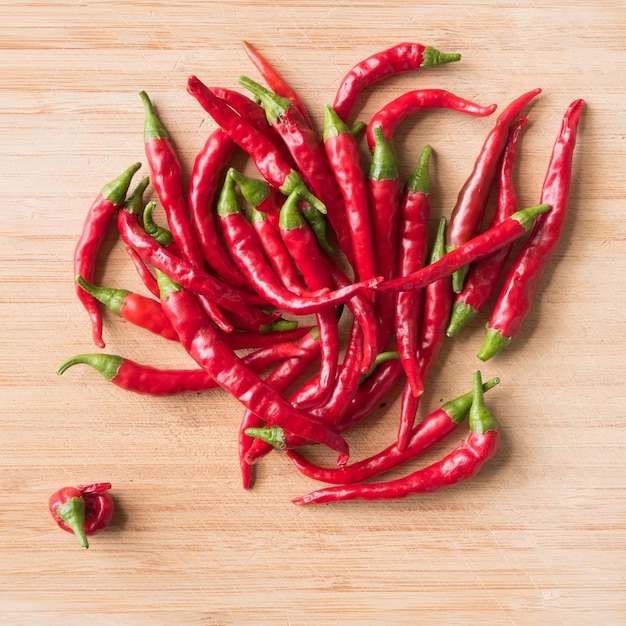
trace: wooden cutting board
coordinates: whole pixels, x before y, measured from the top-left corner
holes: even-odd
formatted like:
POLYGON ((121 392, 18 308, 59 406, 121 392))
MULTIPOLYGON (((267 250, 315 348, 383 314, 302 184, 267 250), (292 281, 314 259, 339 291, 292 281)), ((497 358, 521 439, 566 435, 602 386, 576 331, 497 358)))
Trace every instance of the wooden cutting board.
MULTIPOLYGON (((624 363, 625 336, 624 115, 624 2, 387 3, 279 2, 72 2, 2 3, 0 98, 1 299, 0 420, 0 621, 7 624, 419 624, 626 624, 626 447, 624 363), (85 366, 55 375, 58 364, 77 353, 97 352, 72 283, 72 254, 88 208, 102 186, 135 161, 143 161, 141 89, 148 91, 179 153, 185 176, 214 123, 185 91, 186 78, 194 73, 207 83, 235 88, 240 73, 261 80, 240 46, 244 38, 258 48, 302 95, 320 131, 322 105, 330 103, 342 77, 358 60, 401 41, 415 41, 462 54, 462 62, 395 77, 364 93, 353 116, 367 121, 380 106, 410 89, 437 87, 500 109, 522 92, 541 86, 521 141, 515 181, 520 207, 536 203, 562 114, 575 98, 586 99, 576 150, 569 216, 555 259, 543 281, 533 313, 513 345, 484 365, 475 356, 483 336, 484 314, 446 345, 428 380, 421 414, 470 388, 473 369, 502 379, 486 400, 501 422, 503 445, 498 455, 474 481, 447 491, 399 501, 296 507, 289 500, 316 487, 277 452, 258 463, 252 490, 241 488, 236 442, 242 407, 223 391, 161 399, 125 393, 85 366), (110 480, 117 508, 113 524, 84 550, 54 524, 46 508, 49 495, 62 485, 110 480)), ((433 145, 433 223, 449 213, 495 118, 475 119, 450 111, 431 111, 402 125, 396 138, 402 176, 407 177, 425 143, 433 145)), ((159 367, 190 367, 192 361, 175 346, 106 315, 104 350, 159 367)), ((391 444, 396 434, 400 387, 366 424, 347 435, 355 461, 391 444)), ((122 244, 111 230, 96 271, 103 285, 142 290, 122 244)), ((464 429, 421 459, 391 474, 397 478, 439 458, 461 439, 464 429)))

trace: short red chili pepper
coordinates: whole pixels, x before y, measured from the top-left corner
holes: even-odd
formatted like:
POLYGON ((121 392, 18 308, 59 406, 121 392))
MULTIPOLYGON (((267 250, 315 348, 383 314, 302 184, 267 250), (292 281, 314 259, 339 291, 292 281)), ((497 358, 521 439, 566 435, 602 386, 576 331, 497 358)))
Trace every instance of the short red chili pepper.
MULTIPOLYGON (((157 396, 204 392, 219 387, 214 379, 203 369, 164 369, 151 367, 121 356, 101 353, 94 354, 79 354, 63 362, 57 370, 57 374, 63 374, 68 368, 77 364, 86 364, 101 374, 109 381, 122 389, 136 393, 157 396)), ((260 373, 272 364, 282 360, 304 356, 309 354, 292 343, 282 343, 269 346, 242 356, 242 362, 256 373, 260 373)))
POLYGON ((460 443, 456 449, 437 462, 400 479, 373 484, 361 483, 324 488, 292 500, 297 505, 342 501, 355 499, 370 500, 382 500, 402 498, 412 495, 429 493, 452 486, 472 478, 481 470, 485 463, 495 455, 499 448, 500 440, 500 432, 496 419, 484 404, 482 379, 479 370, 474 375, 474 390, 469 415, 469 433, 465 440, 460 443))
POLYGON ((326 208, 322 202, 310 192, 299 173, 288 164, 273 143, 262 133, 241 117, 196 77, 191 75, 188 80, 187 90, 212 117, 215 121, 253 160, 262 176, 271 184, 287 195, 294 191, 298 191, 302 198, 308 201, 320 211, 326 213, 326 208))
POLYGON ((551 210, 549 204, 540 204, 518 211, 496 226, 487 230, 475 237, 448 252, 437 261, 410 275, 374 285, 374 289, 385 291, 397 291, 424 287, 431 282, 452 274, 458 269, 487 255, 509 244, 518 239, 529 231, 538 216, 551 210))
POLYGON ((297 93, 278 72, 261 53, 256 50, 250 43, 243 41, 242 43, 246 53, 270 88, 278 95, 288 99, 293 102, 303 117, 311 127, 313 126, 308 111, 297 93))
POLYGON ((99 483, 88 485, 83 485, 75 487, 65 487, 54 493, 49 500, 49 510, 60 528, 75 535, 83 548, 89 548, 87 536, 92 535, 108 526, 112 519, 114 511, 114 501, 108 492, 111 488, 111 483, 99 483))
POLYGON ((193 294, 173 281, 160 271, 157 276, 161 291, 162 305, 179 336, 181 344, 195 361, 212 376, 219 385, 227 390, 245 406, 262 416, 266 421, 280 425, 289 431, 325 445, 339 453, 338 465, 347 463, 349 451, 347 443, 337 432, 313 417, 294 408, 274 389, 244 364, 209 322, 193 294))
MULTIPOLYGON (((448 328, 446 332, 449 337, 453 336, 465 325, 476 316, 479 310, 483 307, 493 294, 505 264, 510 254, 511 246, 505 246, 494 253, 472 264, 469 269, 462 291, 458 293, 453 304, 448 328)), ((513 168, 517 150, 518 138, 521 130, 528 121, 528 117, 522 117, 512 127, 509 138, 504 150, 499 171, 498 186, 498 194, 496 210, 489 227, 493 227, 514 213, 517 209, 516 195, 513 184, 513 168)))
MULTIPOLYGON (((372 479, 414 459, 428 450, 454 432, 465 419, 472 403, 473 390, 446 403, 425 417, 423 421, 412 430, 407 448, 401 449, 395 443, 372 456, 341 468, 323 468, 306 459, 301 453, 295 450, 287 450, 287 455, 302 474, 310 478, 323 482, 334 484, 352 484, 372 479)), ((498 377, 483 383, 483 391, 487 391, 499 383, 498 377)))
POLYGON ((345 76, 341 82, 334 100, 333 107, 341 119, 346 121, 359 96, 365 88, 387 77, 428 66, 439 65, 460 60, 461 55, 457 53, 442 53, 434 48, 417 43, 400 43, 389 48, 378 52, 357 63, 345 76))
POLYGON ((560 131, 554 145, 541 193, 541 201, 550 204, 554 209, 537 219, 528 240, 509 271, 490 317, 484 342, 478 356, 482 360, 487 360, 509 343, 517 335, 529 313, 540 281, 558 244, 567 213, 572 173, 573 157, 580 117, 584 104, 584 100, 580 99, 571 103, 563 117, 560 131))
MULTIPOLYGON (((479 232, 492 184, 502 152, 507 142, 510 126, 521 113, 531 100, 541 93, 541 89, 537 88, 520 96, 508 105, 497 118, 494 126, 485 140, 476 160, 472 171, 460 191, 455 205, 450 216, 447 237, 447 248, 452 249, 471 239, 479 232)), ((453 288, 456 293, 460 292, 467 273, 468 267, 463 267, 453 275, 453 288)))
MULTIPOLYGON (((123 204, 133 176, 141 168, 141 163, 135 163, 116 178, 104 186, 88 210, 81 234, 74 251, 74 270, 75 276, 81 275, 88 280, 94 280, 95 266, 99 250, 106 236, 108 228, 114 217, 116 212, 123 204)), ((102 349, 105 345, 102 336, 102 318, 98 302, 89 294, 76 285, 76 290, 79 300, 87 312, 91 321, 93 340, 96 345, 102 349)))

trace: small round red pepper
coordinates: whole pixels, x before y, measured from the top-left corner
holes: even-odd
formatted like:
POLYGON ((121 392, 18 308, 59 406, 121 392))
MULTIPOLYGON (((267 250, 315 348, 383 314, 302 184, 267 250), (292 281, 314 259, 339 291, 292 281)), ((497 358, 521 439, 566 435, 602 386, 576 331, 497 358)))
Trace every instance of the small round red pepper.
POLYGON ((64 487, 53 494, 49 501, 49 510, 60 528, 75 535, 82 547, 89 548, 87 536, 94 534, 108 526, 112 519, 114 511, 114 502, 108 491, 111 487, 111 483, 97 483, 88 485, 80 485, 76 487, 64 487))

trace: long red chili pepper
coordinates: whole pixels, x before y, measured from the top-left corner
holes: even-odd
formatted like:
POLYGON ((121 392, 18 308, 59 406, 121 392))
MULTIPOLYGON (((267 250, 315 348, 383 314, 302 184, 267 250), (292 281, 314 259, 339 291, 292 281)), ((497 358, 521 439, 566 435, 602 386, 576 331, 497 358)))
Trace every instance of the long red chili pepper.
MULTIPOLYGON (((312 479, 333 484, 351 484, 365 481, 374 478, 416 458, 453 433, 465 419, 472 403, 473 391, 469 392, 443 404, 440 408, 432 412, 418 425, 412 430, 410 439, 406 448, 400 449, 396 443, 367 458, 341 468, 323 468, 308 460, 298 450, 286 450, 287 455, 302 474, 312 479)), ((499 383, 498 377, 483 383, 483 391, 487 391, 499 383)))
POLYGON ((497 108, 496 104, 482 106, 441 89, 424 89, 407 92, 387 104, 372 116, 367 128, 367 139, 369 147, 373 149, 375 142, 373 131, 375 127, 380 126, 387 141, 391 141, 399 125, 410 117, 424 110, 436 108, 446 108, 478 117, 483 117, 492 114, 497 108))
POLYGON ((250 43, 243 41, 242 44, 246 53, 272 91, 278 95, 288 99, 293 102, 309 125, 313 127, 308 111, 297 93, 278 72, 261 53, 256 50, 250 43))
POLYGON ((144 285, 150 293, 157 297, 159 293, 156 279, 151 270, 138 253, 131 247, 127 247, 126 251, 131 259, 139 277, 144 285))
POLYGON ((354 260, 354 268, 358 277, 364 279, 376 276, 376 264, 373 252, 373 242, 371 220, 369 209, 368 185, 361 158, 359 144, 347 125, 340 118, 329 105, 324 110, 324 144, 327 157, 343 197, 352 246, 352 252, 354 260))
MULTIPOLYGON (((541 93, 541 89, 537 88, 518 97, 506 107, 498 117, 492 129, 485 140, 476 160, 472 171, 460 191, 449 221, 447 239, 447 248, 452 249, 471 239, 479 232, 492 184, 502 152, 508 139, 510 126, 521 113, 531 100, 541 93)), ((467 273, 468 267, 463 267, 453 277, 453 288, 456 293, 460 292, 467 273)))
POLYGON ((313 417, 292 407, 283 397, 249 368, 243 364, 241 360, 221 338, 219 334, 209 322, 193 294, 159 272, 157 276, 161 290, 162 305, 179 336, 181 344, 198 364, 209 373, 220 386, 226 389, 246 407, 261 415, 266 420, 279 425, 289 431, 325 445, 339 453, 338 465, 347 463, 349 451, 347 443, 337 432, 313 417))
MULTIPOLYGON (((136 393, 158 396, 164 396, 185 393, 197 393, 217 388, 219 384, 203 369, 163 369, 151 367, 117 355, 98 353, 94 354, 79 354, 63 362, 57 370, 57 374, 63 374, 69 367, 79 364, 89 365, 106 379, 122 389, 136 393)), ((306 356, 306 351, 291 343, 282 343, 269 346, 242 356, 242 362, 256 373, 260 373, 272 364, 281 360, 306 356)))
POLYGON ((334 100, 333 107, 341 119, 346 121, 361 92, 367 87, 389 76, 429 66, 439 65, 460 60, 461 55, 457 53, 442 53, 434 48, 417 43, 401 43, 389 48, 378 52, 357 63, 345 76, 341 82, 334 100))
POLYGON ((374 289, 385 291, 396 291, 420 288, 434 281, 450 275, 458 269, 487 255, 511 243, 528 232, 532 226, 537 216, 550 210, 550 204, 540 204, 518 211, 502 222, 448 252, 437 261, 410 275, 374 285, 374 289))
POLYGON ((88 485, 80 485, 76 487, 65 487, 57 491, 50 497, 48 505, 51 513, 58 526, 67 532, 74 534, 83 548, 89 548, 87 536, 92 535, 107 527, 111 523, 114 512, 114 501, 108 492, 111 488, 111 483, 99 483, 88 485))
POLYGON ((262 133, 241 117, 196 77, 191 75, 188 80, 187 90, 212 117, 219 126, 252 158, 261 174, 270 183, 287 196, 296 190, 303 199, 308 201, 322 213, 326 212, 326 207, 319 199, 310 192, 299 173, 287 163, 275 145, 262 133))
POLYGON ((573 157, 580 117, 584 104, 581 98, 570 104, 562 120, 561 129, 555 142, 542 188, 541 201, 551 204, 552 210, 537 220, 528 240, 508 273, 488 324, 485 339, 478 356, 482 360, 487 360, 511 341, 518 333, 530 311, 540 281, 558 244, 567 213, 572 171, 573 157))
POLYGON ((327 217, 335 233, 340 247, 352 265, 354 264, 350 231, 344 208, 343 197, 327 158, 323 142, 302 116, 296 106, 289 100, 273 93, 245 76, 239 76, 239 83, 251 91, 261 102, 265 109, 268 120, 282 138, 303 178, 312 191, 324 204, 327 210, 327 217))
MULTIPOLYGON (((408 445, 419 406, 425 380, 430 370, 433 366, 444 342, 453 299, 450 276, 446 276, 427 285, 424 290, 424 298, 420 334, 416 350, 416 364, 417 392, 407 383, 404 388, 401 403, 397 443, 399 449, 405 449, 408 445)), ((434 263, 445 254, 445 239, 446 217, 441 217, 437 234, 429 262, 434 263)))
POLYGON ((411 495, 428 493, 449 487, 474 477, 481 470, 485 463, 495 455, 499 448, 500 440, 500 432, 496 419, 484 404, 482 379, 479 370, 474 375, 474 392, 469 414, 469 435, 458 445, 456 449, 437 462, 400 479, 372 484, 361 483, 325 488, 291 500, 296 504, 315 504, 356 499, 371 500, 394 499, 406 497, 411 495))
MULTIPOLYGON (((400 206, 398 245, 398 276, 405 276, 421 269, 425 262, 428 245, 428 222, 430 214, 430 178, 428 169, 432 147, 426 146, 421 153, 417 166, 407 181, 400 206)), ((422 393, 417 366, 417 354, 422 295, 418 290, 402 291, 396 295, 395 312, 395 326, 396 346, 407 377, 407 383, 415 395, 422 393)))
MULTIPOLYGON (((74 271, 75 277, 81 275, 88 280, 93 280, 97 256, 110 224, 114 217, 116 212, 123 204, 133 176, 141 168, 141 163, 135 163, 113 180, 104 186, 88 210, 81 234, 74 251, 74 271)), ((96 345, 102 349, 105 345, 102 336, 102 327, 103 323, 98 301, 77 285, 76 292, 79 300, 87 312, 91 321, 93 340, 96 345)))
MULTIPOLYGON (((511 246, 506 246, 492 254, 472 264, 469 269, 462 291, 457 294, 451 312, 447 335, 452 337, 466 324, 477 315, 478 311, 484 306, 493 293, 504 266, 510 254, 511 246)), ((517 209, 517 203, 515 191, 513 184, 513 171, 520 131, 528 121, 528 117, 522 117, 513 125, 503 153, 499 173, 498 195, 496 210, 489 227, 493 227, 514 213, 517 209)))

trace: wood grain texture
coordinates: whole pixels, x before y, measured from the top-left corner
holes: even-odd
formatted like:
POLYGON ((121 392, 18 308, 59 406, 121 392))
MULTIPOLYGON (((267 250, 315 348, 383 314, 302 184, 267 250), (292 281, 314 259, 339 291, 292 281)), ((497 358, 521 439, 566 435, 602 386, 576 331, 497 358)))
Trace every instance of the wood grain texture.
MULTIPOLYGON (((624 382, 626 239, 624 223, 625 9, 623 1, 420 2, 156 2, 111 0, 107 2, 0 2, 0 202, 2 242, 0 249, 0 400, 0 622, 16 624, 100 624, 416 624, 624 624, 626 620, 626 386, 624 382), (400 41, 416 41, 463 54, 461 63, 388 80, 359 98, 355 118, 367 119, 384 103, 408 89, 433 86, 501 108, 523 91, 542 86, 520 144, 516 181, 520 205, 535 204, 562 114, 573 99, 584 98, 569 216, 562 240, 530 319, 515 344, 481 368, 485 377, 499 375, 503 381, 487 398, 503 427, 503 450, 475 481, 441 493, 390 503, 353 503, 296 509, 289 499, 313 488, 278 453, 258 465, 252 491, 240 488, 235 438, 242 408, 224 393, 164 399, 141 398, 118 390, 86 368, 76 367, 57 378, 55 368, 74 353, 93 351, 87 319, 73 294, 72 252, 88 206, 103 185, 143 155, 141 88, 150 94, 177 147, 186 174, 213 124, 185 91, 186 77, 193 73, 208 82, 234 88, 239 73, 259 78, 240 47, 242 38, 252 42, 295 85, 320 125, 321 112, 352 63, 400 41), (111 480, 118 509, 113 526, 84 551, 53 524, 46 507, 49 495, 61 485, 111 480)), ((425 142, 433 144, 433 220, 449 212, 492 123, 441 110, 414 118, 399 129, 398 146, 403 176, 409 173, 425 142)), ((485 320, 483 316, 445 347, 422 402, 425 411, 469 388, 485 320)), ((107 315, 105 325, 106 350, 158 366, 190 364, 182 352, 107 315)), ((355 459, 387 446, 395 434, 399 404, 397 392, 366 426, 349 435, 355 459)), ((123 248, 112 231, 98 267, 98 280, 113 287, 139 287, 123 248)), ((455 443, 449 439, 411 469, 436 458, 455 443)))

